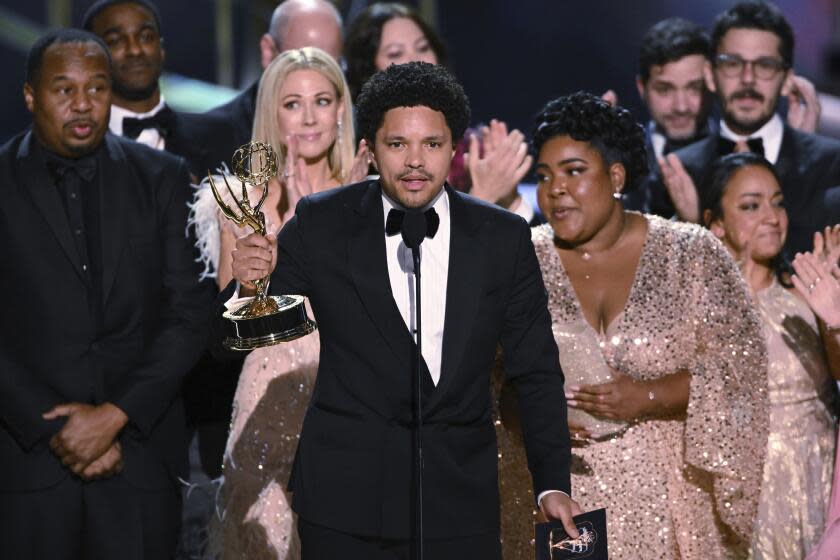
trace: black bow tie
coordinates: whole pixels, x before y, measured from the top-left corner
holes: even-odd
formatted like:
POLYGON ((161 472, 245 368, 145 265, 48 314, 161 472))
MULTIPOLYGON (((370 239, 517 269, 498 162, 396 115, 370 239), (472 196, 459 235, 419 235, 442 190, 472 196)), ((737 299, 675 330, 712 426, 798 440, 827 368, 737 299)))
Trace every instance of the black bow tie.
MULTIPOLYGON (((385 231, 387 236, 392 236, 401 232, 403 222, 406 212, 398 209, 392 208, 389 212, 387 218, 385 231)), ((426 220, 426 237, 433 238, 439 227, 440 220, 438 215, 434 208, 429 208, 424 213, 426 220)))
MULTIPOLYGON (((720 157, 735 152, 736 142, 720 136, 719 137, 718 147, 720 157)), ((764 149, 762 137, 760 137, 746 139, 746 143, 750 151, 759 155, 764 156, 764 149)))
POLYGON ((89 182, 95 177, 96 171, 96 159, 94 155, 89 155, 76 159, 71 159, 62 157, 55 154, 49 153, 46 157, 46 162, 47 166, 57 181, 61 181, 66 177, 69 172, 73 172, 85 182, 89 182))
POLYGON ((173 128, 174 113, 169 107, 165 106, 159 111, 150 117, 144 118, 133 118, 127 117, 123 119, 123 136, 127 137, 131 139, 135 139, 146 129, 156 129, 162 137, 166 138, 173 128))

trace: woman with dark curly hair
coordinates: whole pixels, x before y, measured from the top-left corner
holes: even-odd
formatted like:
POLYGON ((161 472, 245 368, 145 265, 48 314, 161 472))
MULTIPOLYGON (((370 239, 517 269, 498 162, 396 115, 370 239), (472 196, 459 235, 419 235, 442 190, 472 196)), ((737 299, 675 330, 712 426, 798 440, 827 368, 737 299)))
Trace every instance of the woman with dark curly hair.
POLYGON ((446 65, 446 50, 442 41, 431 27, 420 16, 413 8, 402 4, 385 2, 373 4, 356 17, 348 29, 344 44, 344 56, 347 63, 346 76, 354 102, 365 82, 375 73, 386 68, 392 64, 401 64, 412 61, 419 61, 446 65))
MULTIPOLYGON (((784 266, 780 256, 788 233, 788 217, 777 172, 762 156, 747 152, 728 155, 716 161, 709 170, 701 196, 702 217, 705 223, 739 263, 763 323, 769 358, 770 431, 755 533, 750 557, 754 559, 804 558, 819 540, 825 527, 826 509, 831 493, 837 425, 833 412, 835 395, 834 378, 840 378, 840 331, 836 322, 822 322, 817 319, 833 321, 833 314, 826 315, 818 283, 831 276, 817 267, 810 275, 807 265, 792 278, 789 266, 784 266)), ((811 259, 824 262, 836 261, 840 251, 836 249, 838 228, 817 234, 817 243, 811 259), (835 250, 831 258, 825 258, 828 246, 835 250)))
MULTIPOLYGON (((607 508, 609 549, 611 559, 717 559, 739 553, 749 543, 755 517, 767 432, 766 359, 761 327, 740 272, 725 248, 704 228, 625 211, 619 199, 647 173, 643 131, 627 111, 583 92, 552 100, 539 113, 532 143, 537 154, 538 202, 549 223, 531 230, 549 297, 549 307, 566 381, 570 429, 573 438, 572 495, 585 510, 607 508)), ((533 556, 528 546, 533 530, 520 520, 532 504, 520 474, 523 464, 511 413, 503 405, 500 431, 503 544, 508 558, 533 556)))

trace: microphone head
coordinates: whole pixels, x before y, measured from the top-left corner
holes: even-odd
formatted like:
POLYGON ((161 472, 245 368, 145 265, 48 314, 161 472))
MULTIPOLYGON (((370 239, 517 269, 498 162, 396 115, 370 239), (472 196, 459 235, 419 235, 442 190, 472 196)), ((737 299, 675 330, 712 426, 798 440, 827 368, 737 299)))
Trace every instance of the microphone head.
POLYGON ((421 210, 407 210, 402 223, 401 232, 405 246, 413 250, 417 250, 424 239, 427 231, 426 216, 421 210))

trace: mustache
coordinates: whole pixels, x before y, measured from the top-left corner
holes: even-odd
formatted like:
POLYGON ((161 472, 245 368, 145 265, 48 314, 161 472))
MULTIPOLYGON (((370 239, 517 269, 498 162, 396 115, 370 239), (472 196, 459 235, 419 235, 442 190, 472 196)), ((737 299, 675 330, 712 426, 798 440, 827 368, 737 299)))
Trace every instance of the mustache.
POLYGON ((409 171, 405 171, 397 177, 401 180, 411 177, 421 177, 426 180, 430 180, 434 177, 432 175, 424 170, 411 170, 409 171))
POLYGON ((66 128, 72 128, 76 126, 86 126, 95 127, 96 123, 93 120, 85 118, 77 118, 79 119, 74 119, 65 123, 64 126, 66 128))
POLYGON ((754 99, 763 102, 765 97, 755 90, 751 88, 744 88, 746 89, 739 90, 733 93, 729 98, 730 100, 745 99, 754 99))

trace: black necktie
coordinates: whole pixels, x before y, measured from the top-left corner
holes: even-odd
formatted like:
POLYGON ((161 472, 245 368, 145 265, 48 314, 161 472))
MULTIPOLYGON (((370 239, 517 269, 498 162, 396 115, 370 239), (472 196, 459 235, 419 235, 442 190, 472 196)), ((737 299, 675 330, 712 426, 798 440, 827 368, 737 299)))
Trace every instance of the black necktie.
MULTIPOLYGON (((735 152, 736 142, 720 136, 719 137, 718 147, 720 157, 735 152)), ((760 137, 746 139, 746 143, 750 151, 759 155, 764 156, 764 149, 762 137, 760 137)))
POLYGON ((163 138, 167 137, 173 126, 174 113, 169 107, 164 106, 160 111, 150 117, 144 118, 132 118, 128 117, 123 119, 123 136, 127 137, 131 139, 135 139, 141 134, 143 130, 152 128, 157 130, 163 138))
MULTIPOLYGON (((392 236, 401 232, 403 222, 405 215, 405 211, 393 208, 389 212, 387 218, 385 231, 387 236, 392 236)), ((424 213, 426 220, 426 237, 433 238, 439 227, 440 220, 438 215, 434 208, 429 208, 424 213)))

